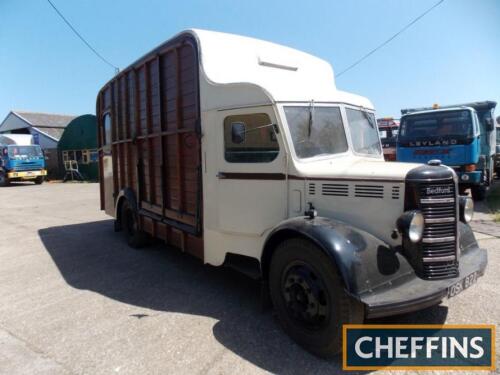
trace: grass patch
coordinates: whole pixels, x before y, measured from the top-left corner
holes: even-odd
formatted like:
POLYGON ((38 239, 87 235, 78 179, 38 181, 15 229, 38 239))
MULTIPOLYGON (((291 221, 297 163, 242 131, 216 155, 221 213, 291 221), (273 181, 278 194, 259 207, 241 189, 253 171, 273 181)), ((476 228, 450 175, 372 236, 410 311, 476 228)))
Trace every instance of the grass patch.
POLYGON ((493 219, 496 223, 500 222, 500 185, 498 185, 488 194, 487 201, 490 210, 492 211, 493 215, 493 219))

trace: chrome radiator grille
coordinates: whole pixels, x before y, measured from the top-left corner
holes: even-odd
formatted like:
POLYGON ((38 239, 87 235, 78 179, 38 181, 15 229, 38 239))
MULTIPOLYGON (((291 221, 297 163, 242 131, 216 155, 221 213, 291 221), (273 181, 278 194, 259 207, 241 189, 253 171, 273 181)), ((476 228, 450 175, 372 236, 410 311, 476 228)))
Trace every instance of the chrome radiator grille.
POLYGON ((423 277, 429 279, 436 279, 449 278, 458 276, 457 243, 457 222, 456 189, 453 182, 438 184, 421 184, 418 189, 419 197, 419 205, 425 219, 425 227, 421 246, 422 266, 421 272, 423 277))

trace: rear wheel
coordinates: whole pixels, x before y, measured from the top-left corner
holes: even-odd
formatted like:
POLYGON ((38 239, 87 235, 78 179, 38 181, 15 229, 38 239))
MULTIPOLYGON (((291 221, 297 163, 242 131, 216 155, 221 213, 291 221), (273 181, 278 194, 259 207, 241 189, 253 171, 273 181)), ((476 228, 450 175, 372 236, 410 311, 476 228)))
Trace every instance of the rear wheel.
POLYGON ((122 229, 126 240, 129 246, 136 248, 140 248, 148 245, 148 237, 147 233, 139 229, 137 213, 132 209, 128 201, 124 201, 122 205, 121 210, 121 219, 122 229))
POLYGON ((343 282, 336 268, 332 262, 320 249, 310 242, 304 239, 290 239, 279 245, 272 257, 269 277, 270 295, 279 320, 285 332, 307 350, 318 356, 326 358, 332 357, 341 351, 342 337, 342 325, 349 323, 362 323, 364 314, 362 304, 354 300, 345 293, 343 282))
POLYGON ((44 178, 43 176, 39 176, 35 178, 34 183, 38 185, 42 184, 44 182, 44 178))

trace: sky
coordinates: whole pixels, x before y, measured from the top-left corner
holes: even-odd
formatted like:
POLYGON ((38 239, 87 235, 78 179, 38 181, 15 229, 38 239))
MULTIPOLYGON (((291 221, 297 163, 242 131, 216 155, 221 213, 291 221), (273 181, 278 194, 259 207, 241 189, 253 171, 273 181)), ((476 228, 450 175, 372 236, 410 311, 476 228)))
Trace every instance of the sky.
MULTIPOLYGON (((199 28, 245 35, 289 46, 326 59, 338 73, 392 35, 438 1, 436 0, 313 0, 309 1, 235 0, 180 1, 160 0, 51 0, 74 26, 106 59, 123 69, 142 55, 180 31, 189 28, 199 28)), ((456 104, 469 101, 494 100, 500 103, 500 0, 447 0, 397 38, 354 68, 337 79, 337 88, 370 98, 375 105, 378 117, 399 117, 401 108, 439 104, 456 104)), ((45 0, 0 0, 0 122, 12 109, 77 115, 95 112, 95 99, 98 91, 114 74, 114 70, 101 61, 76 37, 45 0)))

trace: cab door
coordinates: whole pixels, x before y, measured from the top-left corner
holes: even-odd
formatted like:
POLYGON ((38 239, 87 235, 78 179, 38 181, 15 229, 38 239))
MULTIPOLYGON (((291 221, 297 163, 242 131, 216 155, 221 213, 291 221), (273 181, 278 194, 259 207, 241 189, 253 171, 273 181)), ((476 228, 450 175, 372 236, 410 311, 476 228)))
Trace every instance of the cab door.
POLYGON ((278 130, 276 117, 272 106, 262 106, 249 108, 219 111, 216 122, 219 136, 217 171, 216 178, 218 231, 223 233, 244 236, 261 236, 286 217, 286 182, 285 151, 281 135, 278 130))

